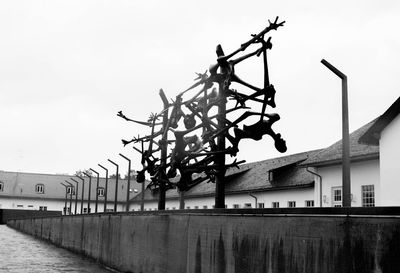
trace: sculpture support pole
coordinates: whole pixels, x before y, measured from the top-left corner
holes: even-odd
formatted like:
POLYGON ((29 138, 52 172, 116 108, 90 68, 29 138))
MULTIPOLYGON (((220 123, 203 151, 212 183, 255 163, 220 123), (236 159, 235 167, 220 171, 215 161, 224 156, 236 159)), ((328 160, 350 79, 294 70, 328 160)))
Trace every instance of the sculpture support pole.
MULTIPOLYGON (((215 196, 215 208, 225 208, 225 154, 221 153, 217 158, 215 162, 216 166, 215 196)), ((218 95, 220 102, 218 106, 218 131, 223 129, 227 125, 225 124, 226 112, 226 95, 224 90, 223 83, 220 83, 219 87, 219 91, 218 95)), ((220 134, 217 138, 217 148, 219 152, 225 150, 225 134, 220 134)))
POLYGON ((163 131, 161 150, 161 158, 159 174, 159 191, 158 210, 165 210, 166 192, 166 186, 165 179, 166 181, 165 173, 166 175, 167 146, 167 142, 168 132, 165 132, 165 130, 168 130, 168 110, 169 104, 164 92, 161 88, 159 94, 163 102, 164 109, 163 116, 163 126, 162 133, 163 131))

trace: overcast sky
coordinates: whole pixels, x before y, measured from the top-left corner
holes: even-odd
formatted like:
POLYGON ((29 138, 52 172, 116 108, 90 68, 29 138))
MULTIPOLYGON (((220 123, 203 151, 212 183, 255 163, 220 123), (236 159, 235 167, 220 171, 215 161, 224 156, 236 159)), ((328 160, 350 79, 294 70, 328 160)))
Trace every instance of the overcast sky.
MULTIPOLYGON (((0 170, 49 173, 74 173, 77 169, 96 168, 99 163, 114 169, 107 161, 107 157, 121 163, 121 170, 128 165, 117 153, 122 153, 132 158, 136 169, 141 157, 129 146, 123 148, 120 139, 148 132, 147 128, 130 124, 115 115, 120 109, 133 118, 146 120, 150 112, 159 111, 162 106, 158 94, 158 89, 163 88, 169 99, 192 84, 197 72, 203 72, 216 61, 215 46, 221 43, 226 53, 234 50, 250 38, 250 34, 261 32, 276 15, 286 22, 285 26, 271 33, 273 46, 269 54, 270 82, 275 85, 277 108, 267 111, 280 113, 281 119, 272 127, 286 139, 289 154, 327 147, 341 138, 341 80, 319 62, 323 57, 348 76, 349 94, 350 130, 355 130, 383 113, 400 96, 400 1, 231 1, 82 1, 27 1, 1 0, 0 8, 0 170)), ((280 156, 269 137, 264 137, 262 141, 241 142, 238 158, 249 162, 280 156)), ((238 70, 239 77, 257 83, 262 83, 262 67, 252 63, 238 70)))

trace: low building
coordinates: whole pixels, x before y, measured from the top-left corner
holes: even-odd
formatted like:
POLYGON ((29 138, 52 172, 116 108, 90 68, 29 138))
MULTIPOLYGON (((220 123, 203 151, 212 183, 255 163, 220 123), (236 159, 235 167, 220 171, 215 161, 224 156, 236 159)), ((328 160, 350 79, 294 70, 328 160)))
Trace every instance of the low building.
MULTIPOLYGON (((231 168, 227 170, 226 177, 225 192, 226 208, 268 208, 291 207, 310 207, 314 206, 315 195, 314 188, 314 176, 304 168, 298 168, 299 164, 320 150, 316 150, 252 163, 242 165, 238 168, 231 168)), ((185 209, 208 209, 214 207, 215 183, 205 181, 195 186, 186 192, 183 197, 185 209)), ((166 209, 180 209, 180 195, 175 188, 166 192, 166 209)), ((157 210, 158 190, 154 191, 147 189, 144 196, 145 210, 157 210)), ((138 211, 143 198, 139 195, 131 200, 131 207, 138 211)))
MULTIPOLYGON (((243 165, 238 169, 228 169, 226 176, 226 208, 275 207, 306 207, 310 206, 327 207, 342 207, 342 141, 339 141, 324 149, 286 156, 243 165)), ((398 181, 400 174, 400 169, 398 165, 400 161, 400 116, 400 98, 398 98, 384 114, 350 134, 351 186, 351 206, 355 207, 382 206, 400 206, 400 197, 397 193, 400 189, 398 181)), ((185 206, 180 206, 189 209, 213 208, 214 200, 215 184, 205 181, 192 188, 184 194, 185 206)), ((146 189, 143 201, 147 210, 157 209, 158 192, 146 189)), ((178 191, 172 189, 167 192, 166 209, 176 209, 180 207, 178 191)), ((142 201, 141 197, 137 196, 131 200, 133 208, 138 209, 142 201)))
MULTIPOLYGON (((99 186, 97 189, 97 176, 91 177, 90 196, 90 207, 89 204, 89 177, 84 178, 84 186, 80 179, 74 176, 30 173, 0 171, 0 209, 22 209, 62 211, 67 214, 72 213, 82 213, 95 212, 96 206, 96 194, 98 200, 97 212, 103 212, 105 207, 104 204, 106 192, 106 178, 99 178, 99 186), (76 183, 70 179, 72 178, 78 181, 78 187, 76 187, 76 183), (84 190, 83 205, 82 204, 82 190, 84 190), (68 180, 72 185, 68 185, 64 180, 68 180), (67 187, 64 186, 60 183, 64 183, 67 187)), ((127 193, 127 180, 123 179, 119 179, 117 201, 117 211, 124 211, 126 207, 127 193)), ((113 211, 114 207, 116 179, 108 179, 107 192, 107 202, 106 211, 113 211)), ((132 198, 141 191, 142 186, 135 181, 131 181, 131 190, 129 193, 129 199, 132 198)))

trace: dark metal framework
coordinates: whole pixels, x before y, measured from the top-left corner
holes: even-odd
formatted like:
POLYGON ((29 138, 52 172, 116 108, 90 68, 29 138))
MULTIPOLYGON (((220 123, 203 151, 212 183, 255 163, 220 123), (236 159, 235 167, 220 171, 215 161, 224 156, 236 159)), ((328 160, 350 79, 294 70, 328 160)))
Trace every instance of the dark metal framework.
POLYGON ((133 146, 141 155, 142 170, 137 172, 137 182, 144 183, 145 179, 145 172, 149 173, 151 181, 148 187, 159 192, 158 210, 165 210, 165 191, 174 187, 183 192, 203 181, 208 180, 216 183, 215 208, 225 208, 225 173, 227 168, 235 167, 244 162, 235 160, 229 164, 225 163, 226 154, 236 158, 240 140, 248 138, 259 141, 264 135, 269 135, 274 141, 276 150, 283 153, 287 150, 286 145, 280 134, 274 132, 271 126, 281 118, 277 113, 266 113, 267 106, 275 108, 275 87, 270 83, 267 60, 267 51, 272 48, 271 37, 266 38, 266 34, 283 26, 284 22, 278 22, 278 16, 273 22, 269 21, 269 25, 258 34, 253 34, 251 39, 244 43, 236 50, 229 54, 225 54, 220 44, 216 49, 217 59, 215 64, 211 65, 208 72, 198 73, 194 84, 180 93, 170 102, 161 88, 159 94, 163 103, 163 110, 158 113, 152 113, 147 121, 140 121, 128 118, 120 110, 117 115, 127 121, 138 123, 150 127, 150 134, 143 137, 134 137, 130 140, 122 140, 124 146, 131 143, 140 144, 140 148, 133 146), (264 69, 262 87, 258 87, 243 80, 235 73, 236 65, 252 57, 261 57, 264 69), (173 146, 172 151, 168 154, 168 145, 173 146), (234 101, 235 105, 229 105, 227 100, 234 101), (248 107, 248 102, 259 107, 248 107), (230 146, 226 147, 226 141, 230 142, 230 146), (238 90, 233 85, 244 90, 238 90), (256 120, 249 124, 249 120, 256 120), (252 109, 259 108, 257 112, 252 109), (242 123, 243 127, 239 128, 242 123))

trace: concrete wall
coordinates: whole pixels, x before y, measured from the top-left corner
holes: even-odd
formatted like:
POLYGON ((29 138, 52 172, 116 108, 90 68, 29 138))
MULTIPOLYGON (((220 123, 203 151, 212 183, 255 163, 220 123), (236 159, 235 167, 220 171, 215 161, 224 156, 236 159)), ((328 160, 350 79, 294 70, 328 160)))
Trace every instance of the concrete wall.
POLYGON ((25 219, 35 217, 44 217, 59 216, 61 215, 61 211, 43 211, 23 210, 4 209, 0 209, 0 224, 5 224, 11 219, 25 219))
POLYGON ((366 210, 362 208, 331 210, 333 209, 310 209, 218 210, 210 211, 200 210, 190 212, 186 211, 119 214, 85 215, 9 221, 10 226, 22 231, 50 241, 58 245, 91 257, 104 264, 123 272, 135 272, 150 273, 154 272, 223 273, 239 272, 300 273, 373 272, 398 272, 400 265, 400 221, 398 208, 392 216, 382 216, 388 213, 377 208, 366 210), (378 211, 375 215, 364 215, 378 211))
POLYGON ((400 158, 400 146, 399 142, 400 136, 400 115, 398 115, 392 122, 388 124, 386 128, 382 131, 380 141, 380 163, 381 188, 382 205, 388 206, 399 205, 399 200, 400 182, 399 184, 400 170, 399 166, 400 158))

